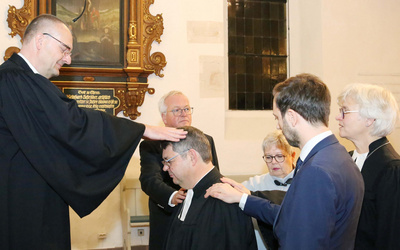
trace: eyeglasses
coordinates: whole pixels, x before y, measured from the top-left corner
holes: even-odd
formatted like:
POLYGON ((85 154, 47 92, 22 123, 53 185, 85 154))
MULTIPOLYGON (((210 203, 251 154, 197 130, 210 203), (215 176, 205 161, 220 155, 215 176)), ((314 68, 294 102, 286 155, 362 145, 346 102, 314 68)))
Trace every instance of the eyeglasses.
POLYGON ((162 165, 165 166, 170 167, 171 165, 171 160, 172 160, 178 156, 183 154, 189 151, 189 149, 184 151, 183 152, 176 155, 166 160, 164 160, 162 161, 162 165))
POLYGON ((340 108, 339 111, 341 115, 341 119, 344 119, 345 115, 345 114, 350 113, 356 113, 360 111, 357 110, 347 111, 343 108, 340 108))
POLYGON ((193 107, 185 107, 187 108, 179 109, 177 108, 170 111, 168 112, 172 112, 174 116, 178 116, 182 115, 182 112, 185 112, 186 115, 189 115, 193 113, 193 107))
POLYGON ((285 157, 287 156, 280 154, 274 156, 270 155, 266 155, 262 156, 262 157, 266 163, 271 163, 275 158, 276 162, 281 163, 285 161, 285 157))
POLYGON ((70 51, 72 50, 71 47, 70 47, 58 39, 48 33, 41 33, 44 35, 48 36, 52 38, 58 42, 67 49, 63 50, 63 54, 64 58, 66 56, 71 56, 72 52, 70 51))

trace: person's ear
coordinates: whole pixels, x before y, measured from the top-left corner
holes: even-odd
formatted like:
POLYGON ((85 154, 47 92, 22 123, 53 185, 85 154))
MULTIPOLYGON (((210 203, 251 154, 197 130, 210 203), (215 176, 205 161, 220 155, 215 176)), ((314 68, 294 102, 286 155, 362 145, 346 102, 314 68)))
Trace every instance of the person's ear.
POLYGON ((192 164, 192 166, 196 165, 196 164, 198 160, 199 155, 198 154, 194 149, 190 149, 188 152, 188 157, 190 157, 190 160, 192 164))
POLYGON ((161 116, 164 124, 166 124, 167 119, 166 118, 167 113, 161 113, 161 116))
POLYGON ((285 115, 288 123, 289 124, 293 127, 295 127, 298 122, 299 116, 298 118, 298 113, 291 109, 288 109, 285 115))
POLYGON ((376 119, 371 118, 367 118, 365 123, 367 128, 368 127, 369 127, 373 125, 376 119))
POLYGON ((35 37, 35 45, 37 50, 40 50, 43 46, 44 39, 44 35, 42 34, 37 34, 35 37))
POLYGON ((296 153, 294 150, 291 155, 292 159, 293 163, 296 155, 296 153))

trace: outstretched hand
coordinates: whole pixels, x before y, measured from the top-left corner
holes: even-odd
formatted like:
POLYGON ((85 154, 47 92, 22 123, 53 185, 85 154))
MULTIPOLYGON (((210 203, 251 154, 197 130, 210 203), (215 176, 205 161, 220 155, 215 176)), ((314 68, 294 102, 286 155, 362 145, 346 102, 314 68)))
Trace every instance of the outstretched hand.
POLYGON ((244 185, 233 180, 226 177, 222 177, 221 180, 224 183, 230 184, 231 186, 237 190, 242 193, 247 193, 245 194, 251 195, 251 194, 250 190, 245 187, 244 185))
POLYGON ((206 198, 210 196, 221 200, 227 203, 239 203, 243 193, 232 187, 230 184, 226 183, 215 183, 217 184, 213 184, 210 188, 208 188, 204 197, 206 198))
POLYGON ((166 140, 176 142, 186 137, 187 132, 182 129, 178 129, 170 127, 161 127, 157 126, 145 125, 146 126, 145 131, 143 135, 146 138, 154 140, 166 140))

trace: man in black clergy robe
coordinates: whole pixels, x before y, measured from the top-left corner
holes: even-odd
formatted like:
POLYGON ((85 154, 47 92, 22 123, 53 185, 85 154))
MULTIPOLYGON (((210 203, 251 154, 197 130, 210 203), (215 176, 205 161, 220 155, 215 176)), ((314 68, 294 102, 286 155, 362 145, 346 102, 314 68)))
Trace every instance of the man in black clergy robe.
POLYGON ((179 142, 170 142, 166 141, 162 143, 163 153, 162 153, 164 169, 163 170, 168 172, 174 183, 187 190, 186 197, 183 203, 179 204, 173 214, 167 238, 163 249, 173 250, 178 249, 205 250, 221 250, 225 249, 234 250, 257 249, 257 246, 252 223, 251 217, 244 214, 238 206, 233 206, 211 197, 205 198, 206 189, 215 183, 219 183, 222 176, 217 169, 213 165, 211 161, 211 151, 209 142, 204 134, 199 130, 193 127, 187 126, 182 128, 188 132, 187 137, 179 142))
MULTIPOLYGON (((141 169, 140 180, 142 189, 149 197, 150 229, 149 246, 149 250, 160 250, 163 246, 165 238, 168 232, 165 228, 170 224, 171 215, 177 204, 182 202, 185 197, 184 191, 180 189, 179 185, 174 184, 172 179, 167 172, 163 172, 161 141, 143 140, 139 146, 140 154, 140 161, 141 169)), ((165 126, 170 127, 175 127, 190 126, 192 122, 193 107, 190 106, 189 99, 182 92, 173 90, 164 95, 159 102, 159 110, 165 126)), ((212 156, 212 163, 218 169, 218 161, 213 138, 207 135, 206 136, 210 143, 212 156)))
POLYGON ((175 141, 185 137, 186 132, 172 128, 156 127, 136 123, 126 119, 114 117, 103 112, 79 108, 74 100, 69 99, 47 79, 58 75, 63 63, 71 63, 72 35, 66 24, 53 15, 42 15, 35 18, 26 29, 23 43, 20 53, 13 56, 0 66, 0 250, 13 249, 70 249, 69 205, 81 217, 88 215, 104 200, 120 181, 123 176, 128 163, 142 136, 158 140, 168 139, 175 141))

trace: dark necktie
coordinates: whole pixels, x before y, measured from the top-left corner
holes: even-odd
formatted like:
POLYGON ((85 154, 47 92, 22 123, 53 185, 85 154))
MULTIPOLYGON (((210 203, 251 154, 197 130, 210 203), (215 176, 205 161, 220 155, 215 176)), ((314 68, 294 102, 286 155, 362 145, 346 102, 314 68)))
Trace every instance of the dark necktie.
POLYGON ((301 157, 299 157, 296 163, 296 168, 295 169, 294 176, 295 176, 297 172, 298 172, 301 167, 303 163, 303 161, 299 158, 301 157))
POLYGON ((277 180, 274 180, 274 183, 278 186, 286 186, 292 182, 293 178, 288 178, 290 179, 287 179, 285 183, 283 183, 277 180))

